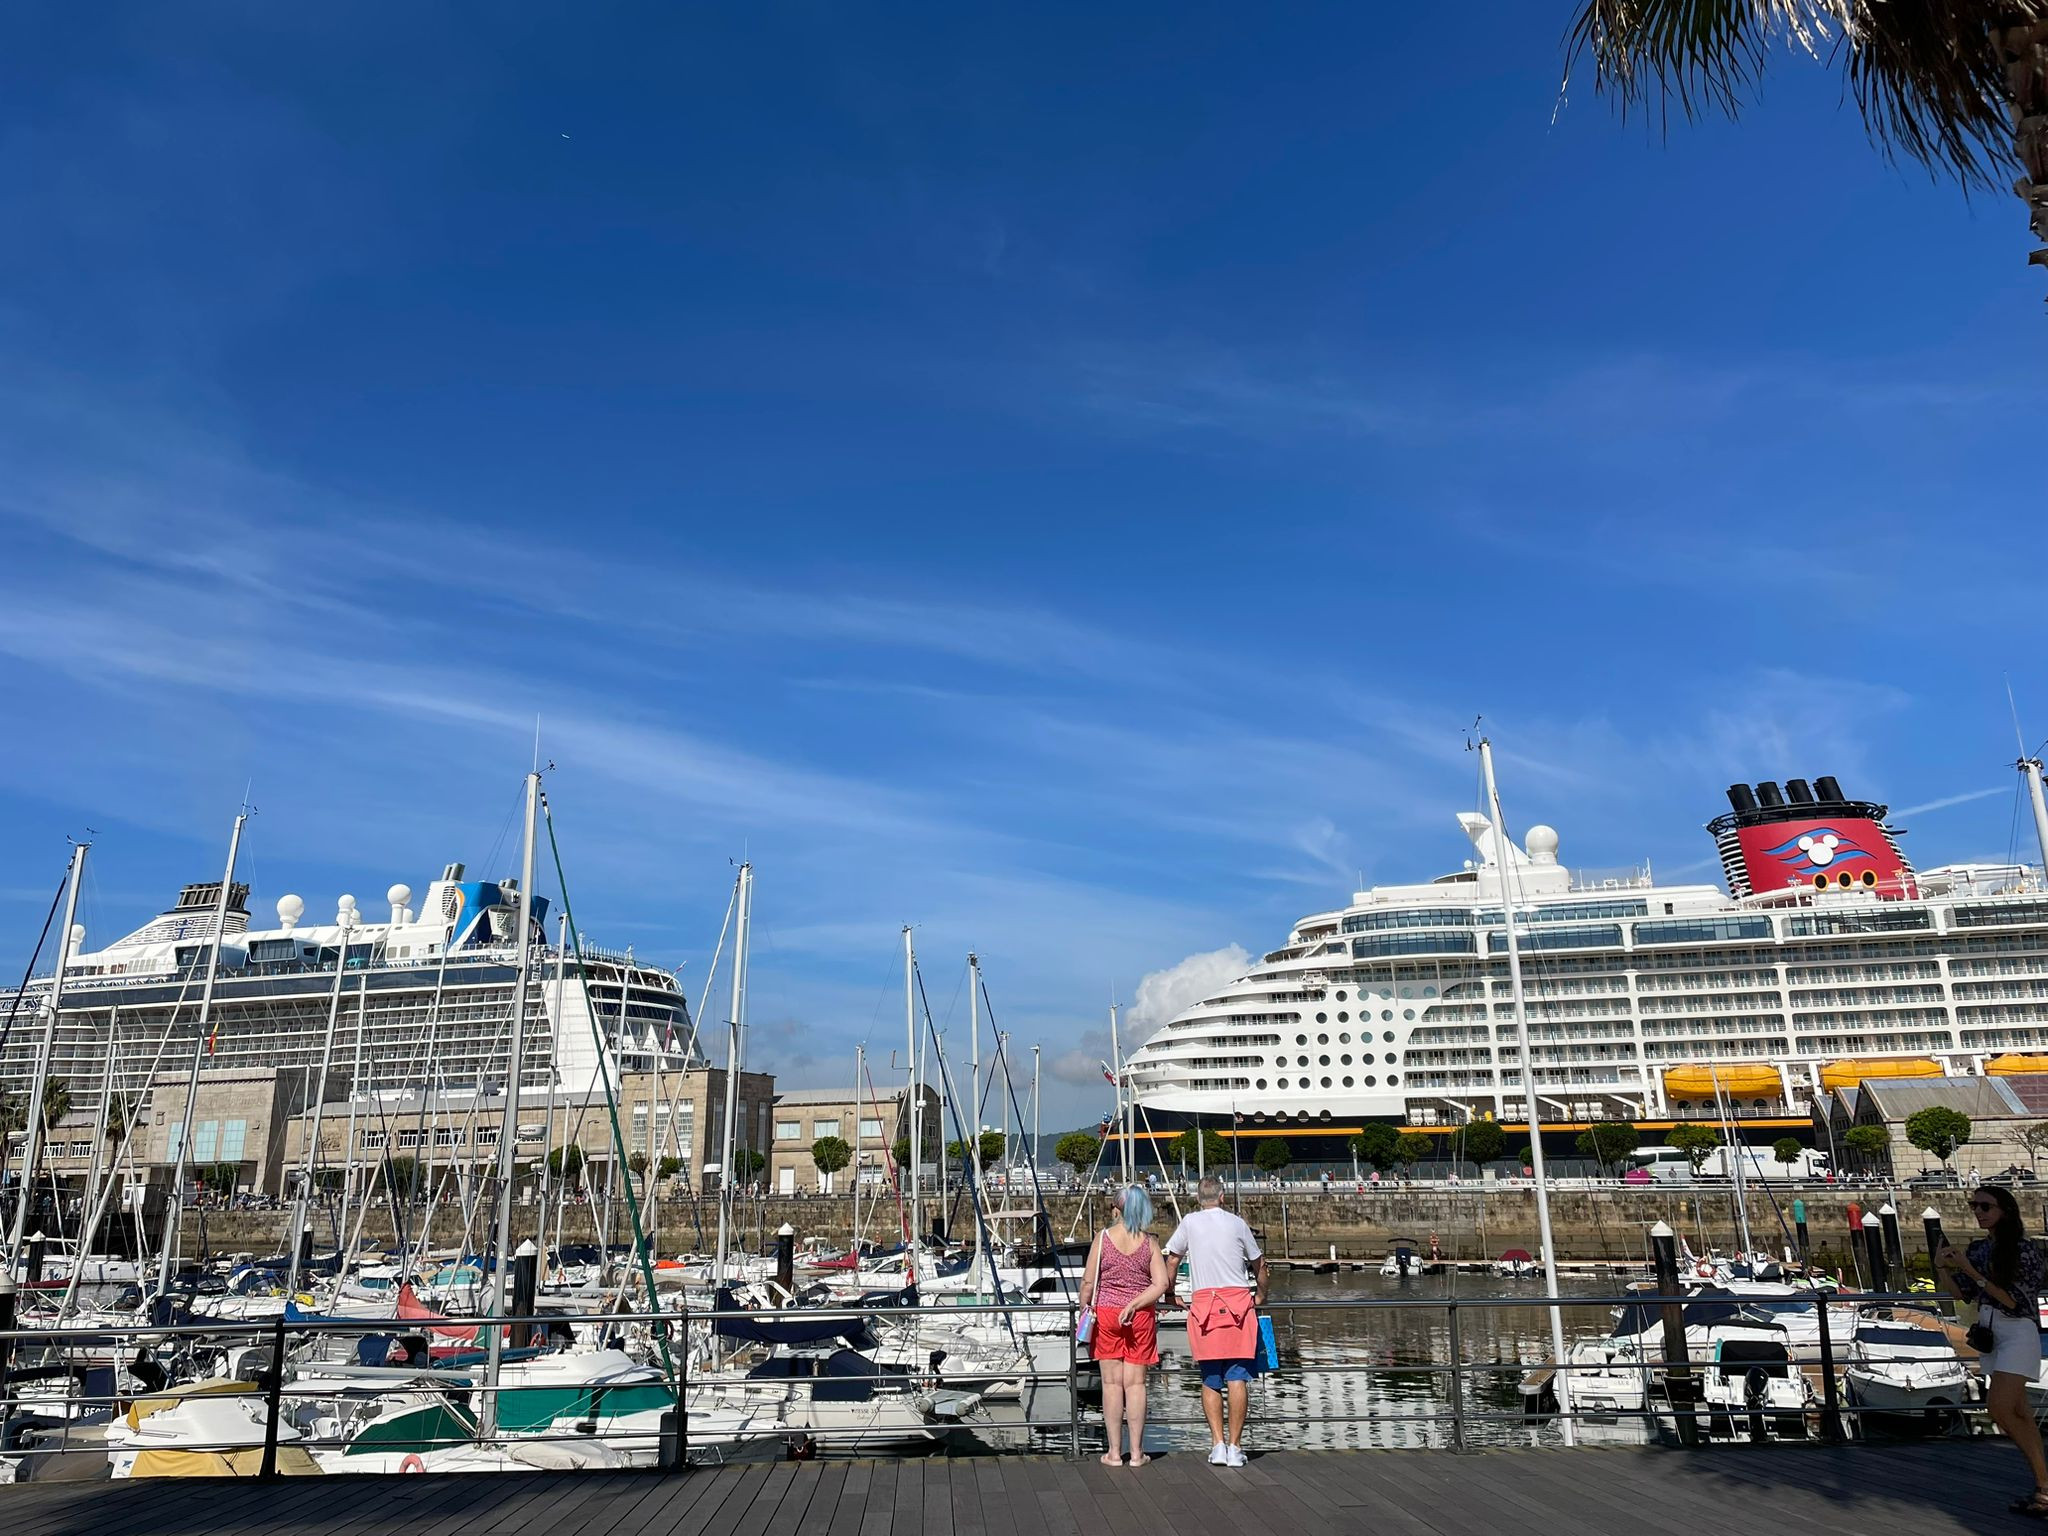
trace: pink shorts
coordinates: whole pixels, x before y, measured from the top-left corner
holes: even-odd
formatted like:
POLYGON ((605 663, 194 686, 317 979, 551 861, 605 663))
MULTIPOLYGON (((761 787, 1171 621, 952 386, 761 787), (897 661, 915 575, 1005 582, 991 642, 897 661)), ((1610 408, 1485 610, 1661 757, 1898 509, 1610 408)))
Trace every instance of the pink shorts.
POLYGON ((1147 1307, 1135 1311, 1128 1326, 1119 1322, 1120 1307, 1097 1306, 1095 1310, 1095 1326, 1090 1344, 1095 1361, 1120 1360, 1147 1366, 1156 1364, 1159 1358, 1156 1343, 1157 1316, 1155 1308, 1147 1307))

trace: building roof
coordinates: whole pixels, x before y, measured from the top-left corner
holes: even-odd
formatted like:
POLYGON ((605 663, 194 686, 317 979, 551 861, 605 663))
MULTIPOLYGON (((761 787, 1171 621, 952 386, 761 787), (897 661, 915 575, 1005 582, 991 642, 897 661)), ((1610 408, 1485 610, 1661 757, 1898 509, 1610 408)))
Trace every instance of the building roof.
MULTIPOLYGON (((797 1089, 778 1092, 774 1101, 776 1107, 833 1106, 845 1106, 855 1102, 855 1096, 846 1089, 797 1089)), ((886 1105, 898 1103, 903 1095, 903 1090, 877 1091, 873 1098, 886 1105)), ((862 1093, 858 1098, 863 1107, 870 1103, 870 1094, 862 1093)))
POLYGON ((1999 1080, 2020 1100, 2030 1114, 2048 1116, 2048 1074, 2029 1073, 2002 1076, 1999 1080))
POLYGON ((1939 1106, 1957 1110, 1975 1121, 2021 1117, 2030 1113, 2018 1095, 2009 1088, 2007 1078, 1968 1076, 1907 1079, 1865 1079, 1861 1086, 1877 1117, 1887 1122, 1901 1121, 1923 1109, 1939 1106))

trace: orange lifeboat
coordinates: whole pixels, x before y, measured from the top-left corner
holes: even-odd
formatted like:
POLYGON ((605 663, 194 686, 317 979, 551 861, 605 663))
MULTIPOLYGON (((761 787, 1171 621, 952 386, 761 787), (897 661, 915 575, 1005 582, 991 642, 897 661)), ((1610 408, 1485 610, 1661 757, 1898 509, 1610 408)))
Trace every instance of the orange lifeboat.
POLYGON ((1782 1081, 1778 1070, 1766 1063, 1732 1063, 1728 1064, 1689 1064, 1667 1068, 1663 1074, 1666 1096, 1675 1100, 1711 1100, 1718 1092, 1734 1097, 1779 1097, 1782 1092, 1782 1081))
POLYGON ((2005 1054, 1993 1058, 1985 1064, 1985 1072, 1989 1075, 2048 1074, 2048 1055, 2032 1054, 2005 1054))
POLYGON ((1853 1087, 1865 1079, 1904 1079, 1938 1077, 1944 1075, 1941 1064, 1930 1058, 1884 1058, 1839 1059, 1823 1066, 1820 1074, 1822 1087, 1827 1090, 1853 1087))

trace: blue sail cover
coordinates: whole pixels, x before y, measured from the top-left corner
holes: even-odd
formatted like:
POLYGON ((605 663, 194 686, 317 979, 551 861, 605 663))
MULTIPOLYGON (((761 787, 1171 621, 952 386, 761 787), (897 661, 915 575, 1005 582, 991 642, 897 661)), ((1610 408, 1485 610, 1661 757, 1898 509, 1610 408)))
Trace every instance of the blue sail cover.
POLYGON ((815 1344, 837 1339, 856 1349, 874 1347, 876 1342, 862 1319, 841 1319, 758 1321, 749 1318, 739 1306, 730 1287, 722 1287, 716 1294, 715 1309, 721 1315, 714 1318, 714 1332, 719 1337, 750 1342, 787 1345, 815 1344))

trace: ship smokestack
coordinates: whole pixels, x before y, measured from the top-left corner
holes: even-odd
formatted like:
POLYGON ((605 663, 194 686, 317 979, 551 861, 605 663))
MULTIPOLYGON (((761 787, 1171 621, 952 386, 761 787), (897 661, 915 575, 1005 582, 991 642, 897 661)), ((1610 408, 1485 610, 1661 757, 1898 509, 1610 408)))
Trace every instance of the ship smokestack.
POLYGON ((1807 781, 1803 779, 1796 778, 1786 781, 1784 788, 1788 803, 1795 805, 1810 805, 1814 803, 1813 793, 1807 781))
POLYGON ((1781 809, 1785 803, 1777 783, 1770 781, 1762 781, 1755 786, 1755 791, 1761 807, 1767 809, 1781 809))
POLYGON ((1733 811, 1739 816, 1755 811, 1758 807, 1754 793, 1747 784, 1736 784, 1728 787, 1727 796, 1733 811))
POLYGON ((1814 780, 1814 787, 1818 800, 1825 804, 1838 804, 1845 800, 1836 778, 1831 775, 1823 775, 1814 780))

